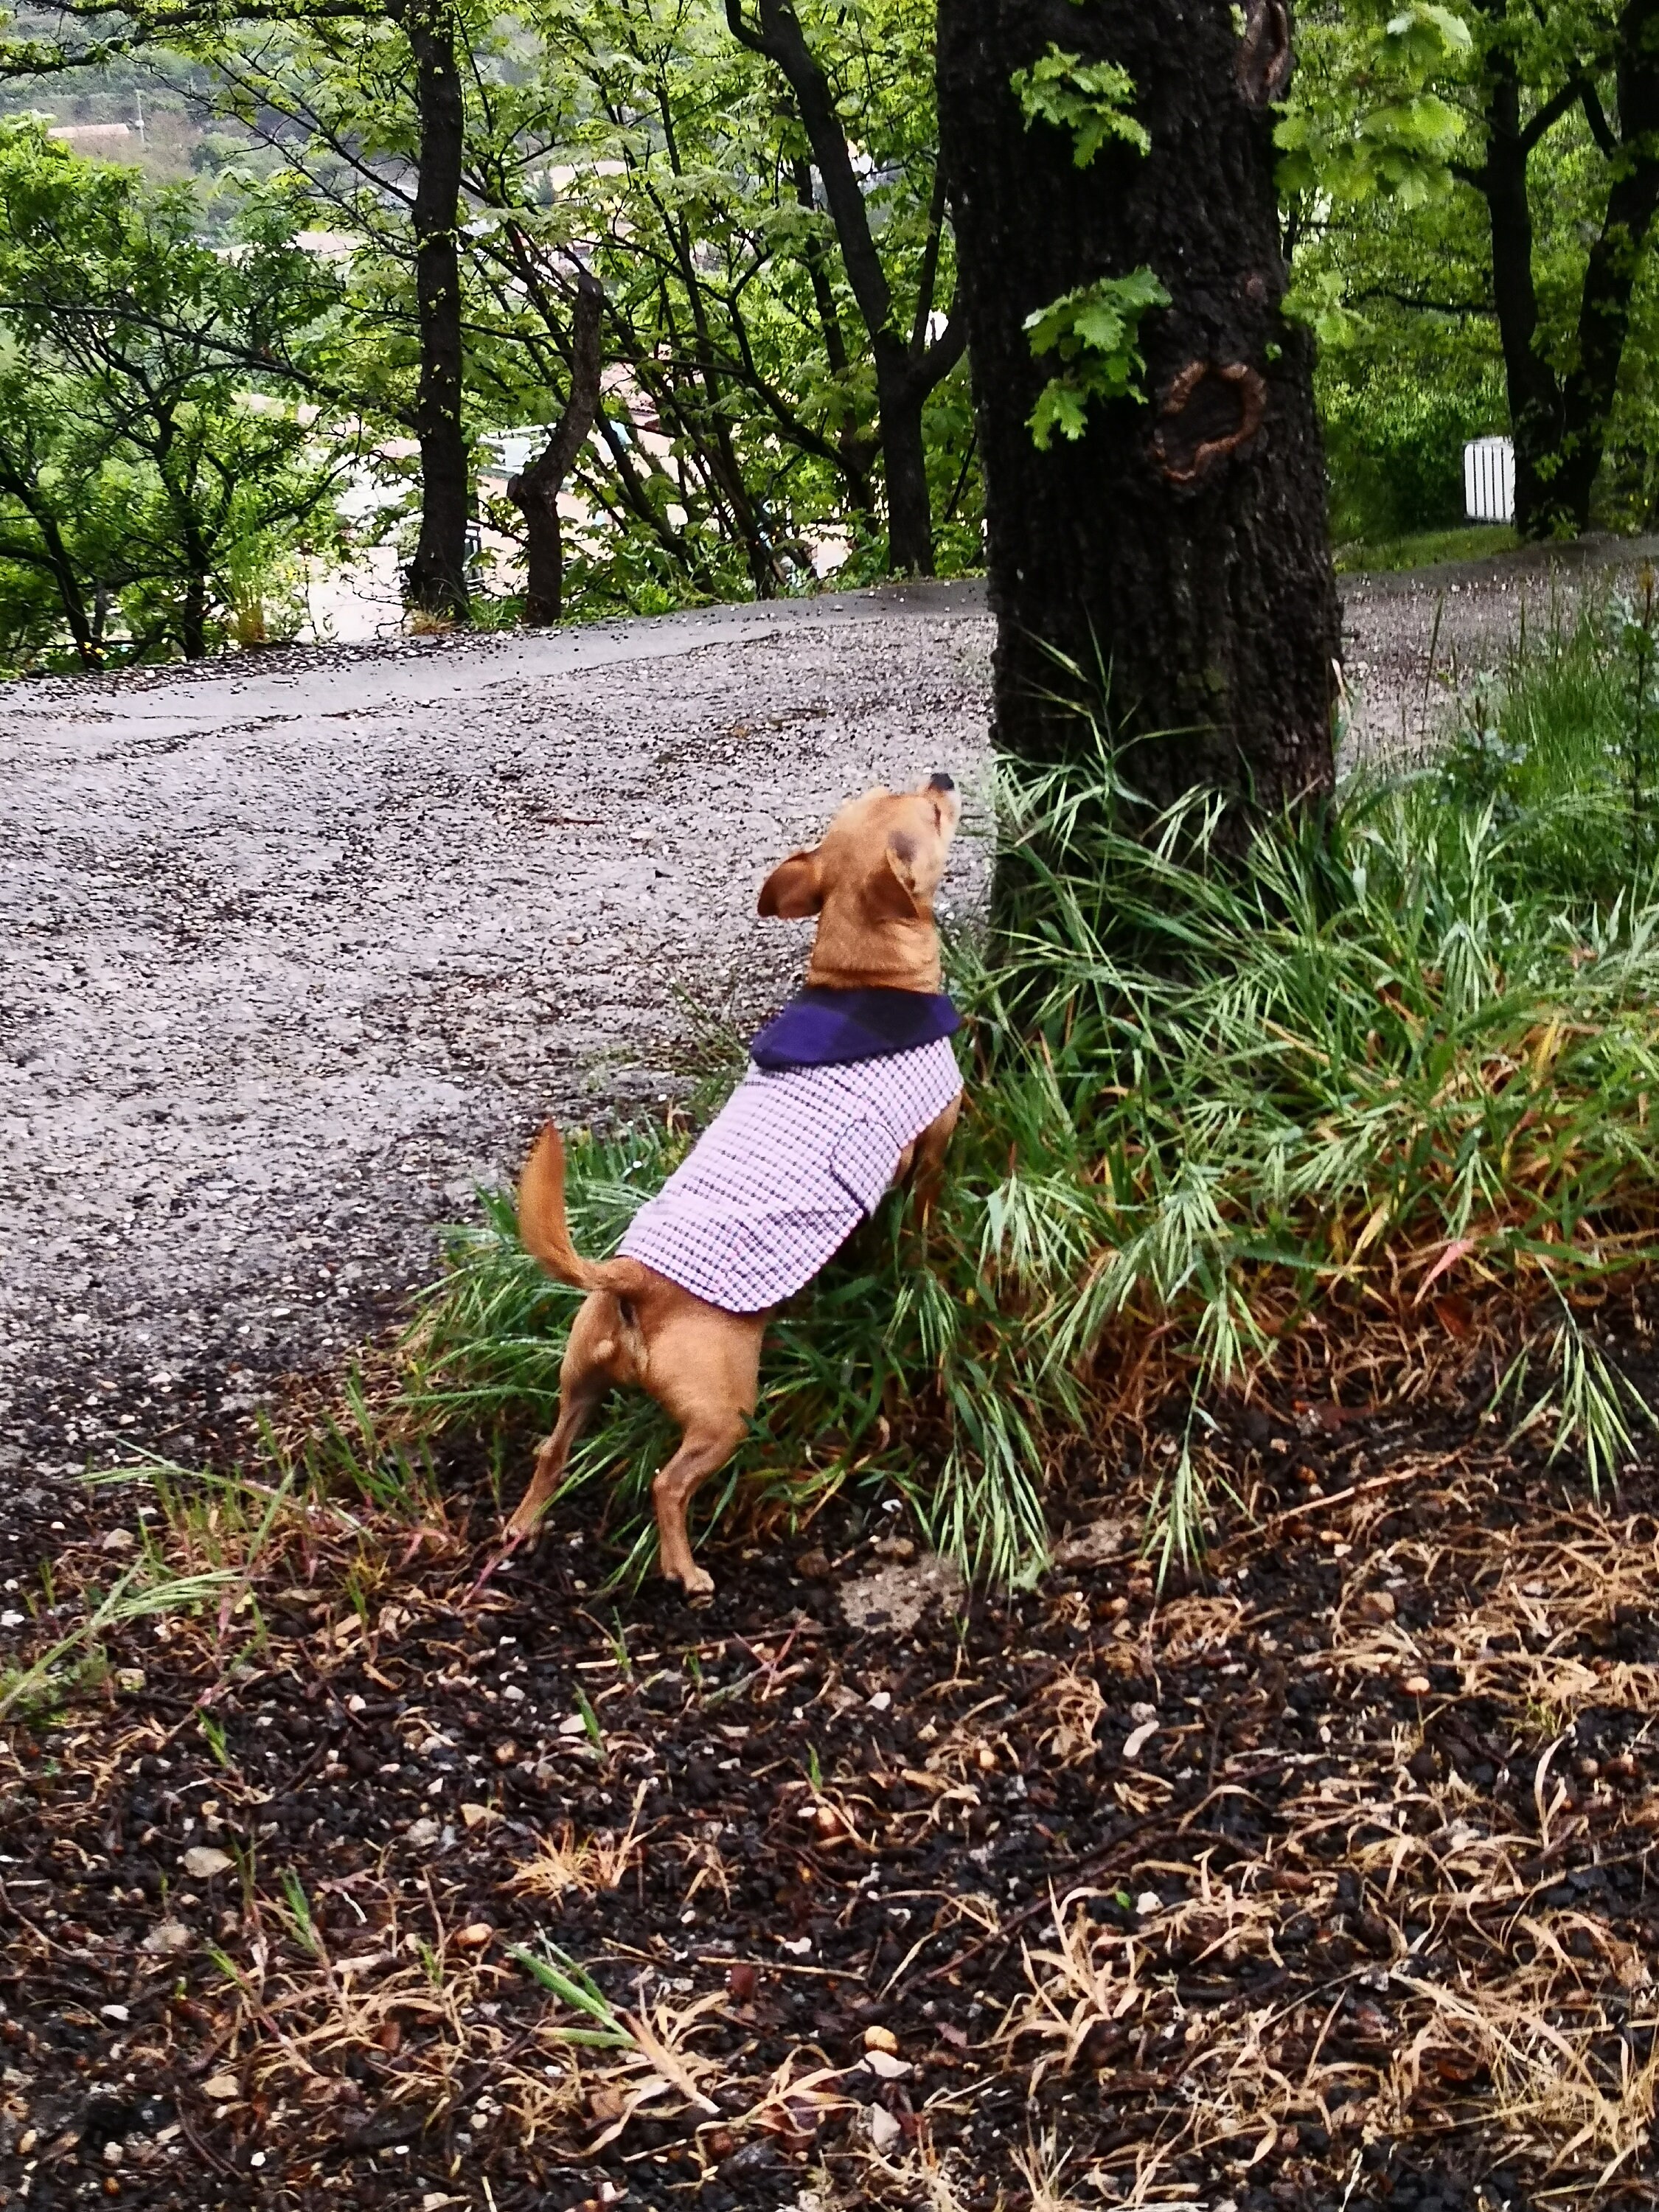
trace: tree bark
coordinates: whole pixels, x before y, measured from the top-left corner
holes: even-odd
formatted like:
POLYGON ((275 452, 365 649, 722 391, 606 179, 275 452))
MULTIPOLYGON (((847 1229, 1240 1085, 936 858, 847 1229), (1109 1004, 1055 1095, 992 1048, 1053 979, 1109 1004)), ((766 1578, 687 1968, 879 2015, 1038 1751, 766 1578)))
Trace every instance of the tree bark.
POLYGON ((1326 535, 1323 458, 1311 392, 1311 341, 1279 313, 1285 284, 1273 182, 1273 107, 1290 75, 1289 26, 1281 0, 1251 0, 1241 36, 1225 0, 939 0, 941 151, 951 177, 986 493, 992 605, 1000 620, 994 684, 995 737, 1003 750, 1029 762, 1060 761, 1080 752, 1084 726, 1047 696, 1067 689, 1054 650, 1091 673, 1104 664, 1125 780, 1155 805, 1205 784, 1269 809, 1329 785, 1340 613, 1326 535), (1038 451, 1028 423, 1052 362, 1033 359, 1025 319, 1079 286, 1150 265, 1172 298, 1139 325, 1146 402, 1093 400, 1081 440, 1038 451), (1127 69, 1151 151, 1113 143, 1079 169, 1070 131, 1024 118, 1009 80, 1050 47, 1127 69))
POLYGON ((422 515, 416 549, 405 580, 411 605, 463 622, 470 618, 465 550, 470 514, 467 446, 463 419, 463 351, 459 239, 465 108, 447 0, 415 0, 399 16, 413 54, 419 134, 418 173, 413 210, 417 321, 420 357, 415 416, 422 476, 422 515))
POLYGON ((523 619, 529 624, 556 623, 562 614, 562 549, 556 499, 592 424, 599 404, 601 373, 600 325, 605 295, 598 280, 586 269, 579 274, 572 324, 570 392, 568 404, 543 453, 524 471, 509 478, 507 494, 525 514, 527 535, 527 583, 523 619))

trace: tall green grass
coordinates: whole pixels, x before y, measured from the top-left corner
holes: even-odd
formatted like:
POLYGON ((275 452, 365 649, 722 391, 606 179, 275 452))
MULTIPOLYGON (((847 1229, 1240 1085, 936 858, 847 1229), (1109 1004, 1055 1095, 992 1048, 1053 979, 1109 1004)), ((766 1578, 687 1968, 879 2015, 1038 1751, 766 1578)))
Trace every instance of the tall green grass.
POLYGON ((1659 852, 1659 605, 1653 571, 1645 568, 1626 592, 1594 592, 1570 607, 1555 593, 1539 618, 1522 606, 1520 629, 1492 672, 1478 683, 1462 704, 1437 764, 1439 788, 1446 802, 1462 812, 1486 807, 1504 836, 1504 866, 1514 880, 1575 906, 1588 896, 1605 906, 1623 894, 1640 896, 1659 852))
MULTIPOLYGON (((951 947, 952 985, 965 1012, 969 1102, 924 1265, 896 1198, 777 1321, 768 1339, 761 1416, 716 1498, 744 1478, 776 1478, 802 1509, 854 1473, 901 1485, 937 1542, 991 1579, 1028 1576, 1044 1556, 1043 1481, 1062 1455, 1091 1449, 1115 1462, 1126 1364, 1138 1364, 1142 1402, 1174 1413, 1175 1440, 1153 1531, 1165 1559, 1199 1542, 1204 1504, 1196 1473, 1206 1399, 1246 1387, 1297 1337, 1421 1318, 1425 1297, 1499 1298, 1528 1316, 1534 1408, 1600 1477, 1614 1463, 1641 1409, 1582 1334, 1575 1295, 1650 1255, 1659 1227, 1652 1107, 1659 1103, 1659 881, 1644 852, 1585 886, 1564 860, 1606 799, 1540 775, 1539 790, 1479 788, 1454 758, 1412 775, 1355 781, 1326 808, 1263 830, 1243 859, 1221 857, 1218 809, 1199 794, 1133 836, 1112 750, 1098 727, 1068 768, 1000 779, 999 826, 1014 884, 994 968, 971 943, 951 947)), ((454 1245, 414 1333, 410 1403, 431 1424, 551 1421, 562 1329, 574 1301, 520 1252, 508 1203, 496 1197, 454 1245)), ((579 1246, 604 1254, 690 1139, 648 1127, 572 1147, 569 1195, 579 1246)), ((647 1400, 622 1397, 581 1446, 570 1483, 609 1477, 634 1512, 672 1439, 647 1400)))

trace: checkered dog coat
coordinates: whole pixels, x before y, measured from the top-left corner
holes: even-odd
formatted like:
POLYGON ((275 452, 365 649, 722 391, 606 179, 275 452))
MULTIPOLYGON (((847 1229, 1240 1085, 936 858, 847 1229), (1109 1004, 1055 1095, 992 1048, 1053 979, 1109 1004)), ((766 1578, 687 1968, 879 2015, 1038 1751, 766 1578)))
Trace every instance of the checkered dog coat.
POLYGON ((888 1188, 903 1151, 958 1095, 963 1085, 948 1036, 912 1048, 836 1064, 765 1068, 755 1063, 685 1161, 632 1222, 618 1249, 712 1304, 736 1314, 759 1311, 787 1298, 817 1273, 888 1188))

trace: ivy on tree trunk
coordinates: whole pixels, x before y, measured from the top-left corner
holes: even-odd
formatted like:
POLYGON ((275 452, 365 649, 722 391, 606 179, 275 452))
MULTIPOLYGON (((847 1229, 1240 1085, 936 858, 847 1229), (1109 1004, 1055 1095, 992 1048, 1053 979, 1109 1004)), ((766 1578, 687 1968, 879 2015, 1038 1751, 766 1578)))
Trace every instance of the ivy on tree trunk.
POLYGON ((1246 13, 1206 0, 939 0, 939 83, 942 157, 950 177, 986 489, 991 599, 999 619, 994 714, 999 745, 1025 761, 1054 762, 1078 750, 1084 726, 1051 696, 1073 689, 1052 655, 1057 650, 1089 673, 1105 664, 1126 781, 1159 805, 1201 783, 1273 808, 1329 784, 1339 608, 1326 536, 1323 459, 1311 390, 1311 341, 1279 313, 1285 283, 1273 181, 1273 112, 1291 73, 1289 22, 1281 0, 1253 0, 1246 13), (1142 398, 1088 396, 1079 437, 1035 444, 1030 421, 1055 364, 1033 357, 1030 323, 1064 299, 1150 270, 1170 299, 1138 322, 1142 398), (1012 82, 1058 54, 1065 83, 1086 89, 1127 70, 1135 133, 1078 131, 1026 110, 1012 82))

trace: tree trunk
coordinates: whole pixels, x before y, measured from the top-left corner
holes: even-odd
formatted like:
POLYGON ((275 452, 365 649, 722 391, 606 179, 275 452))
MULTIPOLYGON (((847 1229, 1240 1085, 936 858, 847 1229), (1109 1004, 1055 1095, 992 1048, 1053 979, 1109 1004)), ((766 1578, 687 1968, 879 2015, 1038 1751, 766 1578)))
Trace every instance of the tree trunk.
POLYGON ((1558 508, 1580 531, 1589 523, 1592 490, 1601 461, 1629 326, 1632 293, 1659 198, 1659 0, 1631 0, 1620 18, 1616 54, 1620 142, 1604 222, 1590 249, 1580 307, 1577 362, 1566 379, 1562 395, 1562 456, 1554 490, 1558 508))
MULTIPOLYGON (((813 54, 790 0, 756 0, 753 22, 744 15, 744 0, 724 0, 728 27, 739 43, 769 59, 788 82, 820 176, 849 284, 869 337, 875 364, 880 412, 879 433, 887 483, 890 570, 933 573, 932 524, 921 428, 926 398, 959 360, 964 344, 962 321, 953 309, 945 333, 927 344, 926 306, 907 344, 871 223, 870 213, 829 79, 813 54)), ((938 250, 937 224, 929 235, 925 284, 929 295, 938 250)))
POLYGON ((931 504, 923 433, 923 410, 929 386, 915 375, 913 365, 902 355, 889 364, 877 352, 878 398, 888 511, 889 568, 895 573, 932 575, 933 569, 931 504))
POLYGON ((1538 307, 1532 264, 1533 228, 1528 196, 1527 167, 1530 152, 1521 123, 1519 85, 1511 57, 1499 46, 1491 56, 1486 113, 1487 153, 1479 181, 1487 203, 1492 240, 1494 302, 1503 352, 1515 461, 1515 525, 1523 535, 1547 534, 1553 513, 1552 483, 1561 435, 1559 396, 1553 374, 1537 349, 1538 307))
POLYGON ((562 551, 556 499, 592 424, 599 404, 601 370, 600 325, 604 295, 599 282, 586 270, 579 275, 572 326, 571 379, 568 403, 544 450, 525 471, 509 478, 507 493, 526 516, 527 537, 527 585, 523 619, 530 624, 556 623, 562 613, 562 551))
POLYGON ((193 660, 205 657, 207 651, 206 623, 207 578, 200 569, 192 568, 187 576, 181 609, 180 639, 185 659, 193 660))
POLYGON ((422 474, 422 514, 418 542, 406 579, 407 598, 416 607, 464 621, 471 616, 466 572, 466 542, 470 517, 467 447, 462 416, 463 357, 459 232, 465 109, 447 0, 416 0, 401 16, 413 56, 419 129, 419 170, 413 210, 420 362, 415 415, 422 474))
POLYGON ((994 711, 1000 746, 1025 761, 1061 760, 1079 750, 1080 723, 1043 696, 1067 687, 1049 647, 1090 672, 1105 664, 1126 780, 1157 804, 1203 783, 1271 809, 1329 784, 1340 612, 1326 536, 1323 459, 1312 398, 1310 340, 1279 313, 1285 285, 1273 180, 1273 110, 1290 73, 1289 26, 1281 0, 1252 0, 1240 35, 1225 0, 939 0, 941 152, 954 185, 956 227, 986 491, 992 603, 999 619, 994 711), (1025 319, 1075 288, 1149 265, 1172 298, 1139 330, 1147 402, 1091 400, 1084 436, 1038 451, 1028 423, 1053 362, 1034 360, 1025 319), (1009 80, 1053 46, 1127 69, 1150 151, 1113 142, 1079 168, 1070 131, 1025 119, 1009 80))

